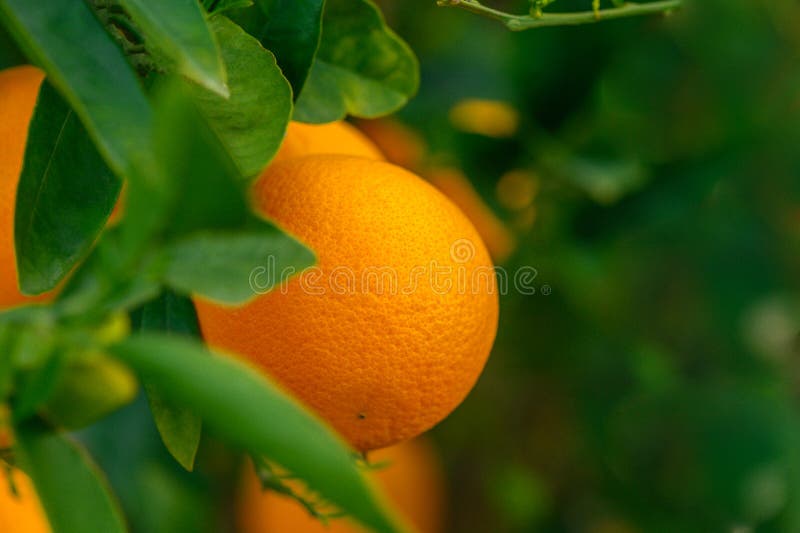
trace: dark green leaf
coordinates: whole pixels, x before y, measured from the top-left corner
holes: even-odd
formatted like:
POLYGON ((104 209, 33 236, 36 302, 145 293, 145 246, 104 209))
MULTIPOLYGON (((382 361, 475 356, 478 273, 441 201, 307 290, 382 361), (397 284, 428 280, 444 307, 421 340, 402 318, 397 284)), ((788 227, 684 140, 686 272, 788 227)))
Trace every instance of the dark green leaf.
POLYGON ((324 0, 309 0, 301 2, 294 0, 273 0, 269 2, 261 2, 261 6, 267 16, 255 35, 263 45, 275 55, 283 73, 290 83, 294 91, 295 98, 300 94, 308 76, 313 60, 319 46, 324 0))
POLYGON ((164 335, 149 334, 131 337, 112 348, 113 352, 148 380, 157 385, 176 402, 193 406, 207 425, 221 436, 253 453, 265 455, 305 480, 310 487, 366 525, 377 531, 388 532, 400 529, 380 504, 365 478, 360 474, 351 454, 345 445, 334 433, 262 375, 247 365, 231 357, 208 355, 201 344, 164 335))
POLYGON ((226 83, 226 74, 216 41, 207 24, 204 12, 199 2, 191 0, 187 1, 118 0, 144 35, 146 44, 155 47, 159 54, 167 57, 181 74, 223 97, 227 97, 229 93, 226 83))
POLYGON ((419 70, 416 58, 405 42, 387 27, 379 10, 370 0, 327 0, 324 12, 321 42, 308 79, 297 101, 294 118, 303 122, 322 123, 344 118, 345 114, 368 118, 388 114, 402 107, 417 90, 419 82, 419 70))
POLYGON ((128 531, 117 503, 111 495, 106 480, 82 448, 60 433, 56 433, 35 421, 18 427, 16 432, 17 440, 15 451, 22 467, 32 479, 53 531, 59 533, 80 533, 93 532, 114 533, 128 531))
MULTIPOLYGON (((202 420, 194 411, 174 404, 155 385, 145 382, 145 388, 153 417, 162 440, 170 453, 186 470, 192 471, 202 433, 202 420)), ((201 336, 192 300, 166 290, 159 298, 146 304, 132 314, 133 328, 143 331, 158 331, 194 337, 201 336)))
POLYGON ((258 41, 224 16, 216 15, 210 21, 220 45, 225 65, 227 69, 230 98, 226 99, 199 87, 193 87, 196 100, 209 124, 233 159, 243 176, 250 177, 257 175, 271 159, 280 146, 291 114, 291 89, 278 67, 274 56, 260 45, 258 41))
POLYGON ((119 175, 127 175, 149 154, 149 142, 152 116, 149 104, 134 73, 124 56, 84 1, 64 0, 31 1, 27 0, 0 0, 0 11, 2 21, 33 60, 42 65, 46 71, 49 79, 70 104, 86 127, 110 167, 119 175))
POLYGON ((120 181, 105 164, 76 115, 50 84, 45 82, 42 86, 29 131, 24 164, 19 183, 15 213, 15 242, 21 289, 28 294, 38 294, 54 288, 86 254, 105 224, 113 208, 121 186, 120 181))
POLYGON ((187 293, 194 291, 215 300, 227 303, 241 303, 270 288, 293 274, 314 263, 314 255, 305 247, 275 227, 263 224, 261 229, 234 233, 221 232, 213 233, 198 233, 177 242, 168 249, 165 282, 172 287, 187 293))

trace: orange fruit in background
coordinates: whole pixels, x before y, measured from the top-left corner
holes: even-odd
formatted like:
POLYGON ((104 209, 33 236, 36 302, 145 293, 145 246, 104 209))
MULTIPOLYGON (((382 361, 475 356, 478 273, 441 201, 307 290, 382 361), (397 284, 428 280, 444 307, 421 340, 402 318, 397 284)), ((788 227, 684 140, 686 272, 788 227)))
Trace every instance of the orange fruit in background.
MULTIPOLYGON (((438 533, 443 530, 445 510, 444 481, 443 474, 435 451, 427 440, 421 438, 370 453, 369 460, 378 467, 370 474, 398 513, 420 533, 438 533)), ((245 472, 237 505, 237 523, 239 533, 364 533, 365 529, 346 519, 330 519, 327 527, 319 520, 311 516, 297 501, 273 491, 263 491, 259 480, 249 464, 245 472)))
POLYGON ((40 86, 44 78, 44 73, 34 66, 19 66, 0 71, 0 310, 22 304, 47 299, 47 295, 31 297, 22 294, 19 289, 14 240, 14 215, 17 189, 22 168, 29 124, 32 117, 40 86))
POLYGON ((498 317, 498 298, 492 262, 479 235, 464 214, 448 199, 416 175, 388 163, 347 156, 318 155, 273 163, 253 187, 256 208, 310 247, 317 254, 318 266, 242 306, 226 306, 197 297, 195 301, 202 332, 209 345, 240 355, 255 362, 329 422, 358 450, 378 449, 418 435, 442 420, 462 401, 480 375, 495 337, 498 317))
POLYGON ((452 168, 438 168, 427 171, 426 176, 431 183, 463 210, 475 226, 495 261, 502 262, 510 256, 516 246, 514 237, 504 224, 494 213, 475 190, 466 176, 459 170, 452 168))
POLYGON ((0 533, 49 533, 51 530, 44 511, 36 494, 30 478, 18 469, 12 469, 11 474, 17 492, 16 496, 12 491, 11 485, 7 471, 3 467, 0 471, 0 533))
POLYGON ((426 149, 424 143, 415 131, 397 120, 389 118, 380 118, 382 119, 364 120, 358 121, 357 125, 377 146, 386 158, 390 162, 408 169, 415 169, 419 167, 424 157, 426 149))
POLYGON ((504 138, 511 137, 517 132, 519 125, 519 114, 516 109, 506 102, 495 100, 469 98, 461 100, 452 107, 449 113, 449 119, 455 128, 465 132, 496 138, 504 138))
POLYGON ((308 124, 292 121, 288 126, 286 134, 280 148, 273 161, 277 162, 307 155, 331 153, 364 157, 370 159, 383 160, 384 156, 371 140, 366 137, 355 127, 344 121, 340 121, 318 125, 308 124))

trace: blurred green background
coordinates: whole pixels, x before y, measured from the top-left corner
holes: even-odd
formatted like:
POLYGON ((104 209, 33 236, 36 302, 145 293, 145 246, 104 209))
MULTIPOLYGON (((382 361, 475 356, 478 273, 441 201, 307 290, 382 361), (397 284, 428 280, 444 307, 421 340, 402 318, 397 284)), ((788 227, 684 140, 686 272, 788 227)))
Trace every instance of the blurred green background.
MULTIPOLYGON (((430 163, 460 167, 515 236, 517 248, 503 266, 512 272, 522 266, 535 267, 537 294, 510 293, 502 298, 498 340, 483 377, 464 405, 431 433, 448 472, 448 532, 627 532, 800 531, 800 420, 798 416, 800 236, 800 5, 794 0, 703 0, 669 17, 638 18, 577 27, 540 29, 514 34, 495 23, 456 9, 437 8, 432 0, 380 1, 391 26, 410 43, 422 63, 421 93, 397 117, 424 138, 430 163), (511 137, 496 138, 460 131, 450 120, 450 110, 466 97, 504 101, 519 112, 519 126, 511 137), (498 202, 497 183, 508 170, 531 172, 537 182, 533 224, 517 224, 519 214, 498 202)), ((204 441, 196 474, 183 473, 165 453, 142 400, 82 433, 122 500, 137 531, 226 531, 230 526, 232 459, 210 438, 204 441)), ((558 0, 555 8, 587 10, 590 0, 558 0)), ((523 13, 527 3, 497 2, 492 5, 523 13)))
MULTIPOLYGON (((497 203, 496 183, 507 170, 524 168, 537 175, 536 220, 530 230, 517 233, 518 247, 504 267, 535 266, 538 284, 551 286, 552 294, 510 294, 502 299, 498 341, 483 377, 463 406, 433 432, 448 468, 450 495, 449 531, 703 532, 722 531, 800 531, 800 419, 798 415, 800 236, 800 5, 792 0, 691 2, 674 16, 630 19, 585 26, 510 33, 497 24, 455 9, 434 9, 431 2, 381 2, 393 27, 409 42, 421 60, 422 90, 399 116, 424 136, 434 157, 459 164, 488 203, 512 225, 514 215, 497 203), (456 131, 447 113, 462 98, 489 98, 507 102, 520 112, 520 128, 512 138, 496 139, 456 131)), ((553 7, 585 11, 591 2, 559 0, 553 7)), ((524 14, 526 2, 491 2, 495 6, 524 14)))

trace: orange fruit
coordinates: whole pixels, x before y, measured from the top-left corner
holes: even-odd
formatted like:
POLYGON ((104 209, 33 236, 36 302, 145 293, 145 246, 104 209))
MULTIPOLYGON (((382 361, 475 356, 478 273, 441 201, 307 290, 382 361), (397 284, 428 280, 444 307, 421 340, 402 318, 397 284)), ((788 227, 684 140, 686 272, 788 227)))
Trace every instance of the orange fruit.
POLYGON ((4 533, 49 533, 51 530, 44 511, 35 492, 32 482, 20 469, 12 469, 11 475, 17 494, 12 493, 11 484, 6 469, 0 469, 0 530, 4 533))
POLYGON ((255 207, 310 247, 317 255, 318 265, 240 307, 222 305, 200 298, 195 299, 202 332, 208 344, 254 361, 329 422, 358 450, 378 449, 418 435, 442 420, 463 400, 479 376, 493 344, 498 318, 498 299, 492 263, 480 236, 464 214, 435 188, 412 173, 388 163, 341 155, 317 155, 273 163, 254 185, 255 207))
POLYGON ((397 120, 388 118, 368 120, 362 120, 358 122, 358 126, 377 146, 390 162, 408 169, 415 169, 419 167, 424 157, 426 149, 422 140, 414 131, 397 120))
POLYGON ((378 160, 383 160, 384 156, 371 140, 366 137, 355 127, 344 121, 340 121, 319 125, 306 124, 292 121, 288 126, 286 134, 280 148, 273 161, 280 161, 313 154, 344 154, 378 160))
MULTIPOLYGON (((438 533, 442 531, 445 505, 443 474, 435 452, 428 441, 420 438, 370 453, 370 461, 377 466, 370 474, 398 513, 420 533, 438 533)), ((299 503, 284 495, 271 491, 264 491, 252 467, 248 466, 245 472, 237 504, 237 523, 239 533, 365 533, 364 529, 348 520, 339 518, 329 520, 328 527, 320 520, 311 516, 299 503)))
POLYGON ((452 168, 438 168, 430 170, 426 174, 428 180, 459 207, 470 219, 478 231, 495 261, 502 262, 510 256, 516 246, 514 237, 504 224, 494 213, 475 190, 466 176, 459 170, 452 168))
POLYGON ((22 294, 19 289, 14 242, 14 210, 16 199, 16 192, 21 173, 29 124, 32 117, 40 86, 44 78, 44 72, 32 66, 19 66, 0 71, 0 310, 22 304, 44 299, 48 296, 29 297, 22 294))

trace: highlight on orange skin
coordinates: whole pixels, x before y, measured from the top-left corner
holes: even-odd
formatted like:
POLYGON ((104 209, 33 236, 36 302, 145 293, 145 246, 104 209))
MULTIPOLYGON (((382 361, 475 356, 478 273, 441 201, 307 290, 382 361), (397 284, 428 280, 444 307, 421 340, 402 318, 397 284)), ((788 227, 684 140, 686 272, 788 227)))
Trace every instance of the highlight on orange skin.
POLYGON ((29 125, 32 117, 40 86, 44 78, 44 73, 38 68, 28 65, 15 67, 0 71, 0 310, 23 304, 48 299, 49 293, 33 297, 23 295, 19 289, 14 242, 14 212, 16 200, 16 193, 21 173, 29 125))
MULTIPOLYGON (((443 473, 434 449, 425 438, 418 438, 398 445, 369 453, 369 460, 377 469, 369 473, 395 510, 419 533, 439 533, 443 531, 446 504, 443 473)), ((237 517, 238 533, 367 533, 360 526, 346 519, 338 518, 328 520, 328 525, 313 517, 295 500, 273 491, 263 491, 252 465, 248 464, 244 473, 237 505, 237 517)))
POLYGON ((46 515, 36 494, 32 482, 29 477, 17 468, 11 470, 11 480, 6 469, 0 469, 0 533, 50 533, 51 531, 46 515), (12 492, 12 479, 16 494, 12 492))
POLYGON ((358 120, 357 125, 377 146, 386 157, 387 161, 411 170, 419 168, 425 155, 426 149, 424 143, 417 133, 396 119, 387 118, 368 120, 358 120))
POLYGON ((318 125, 290 121, 285 137, 278 152, 273 159, 273 163, 308 155, 321 154, 338 154, 356 156, 376 160, 385 160, 384 156, 371 140, 366 137, 354 126, 344 121, 340 121, 318 125))
POLYGON ((507 259, 513 252, 516 246, 514 237, 504 224, 494 213, 475 190, 467 178, 460 170, 453 168, 435 168, 424 173, 428 180, 462 210, 471 221, 482 238, 493 259, 499 263, 507 259))

